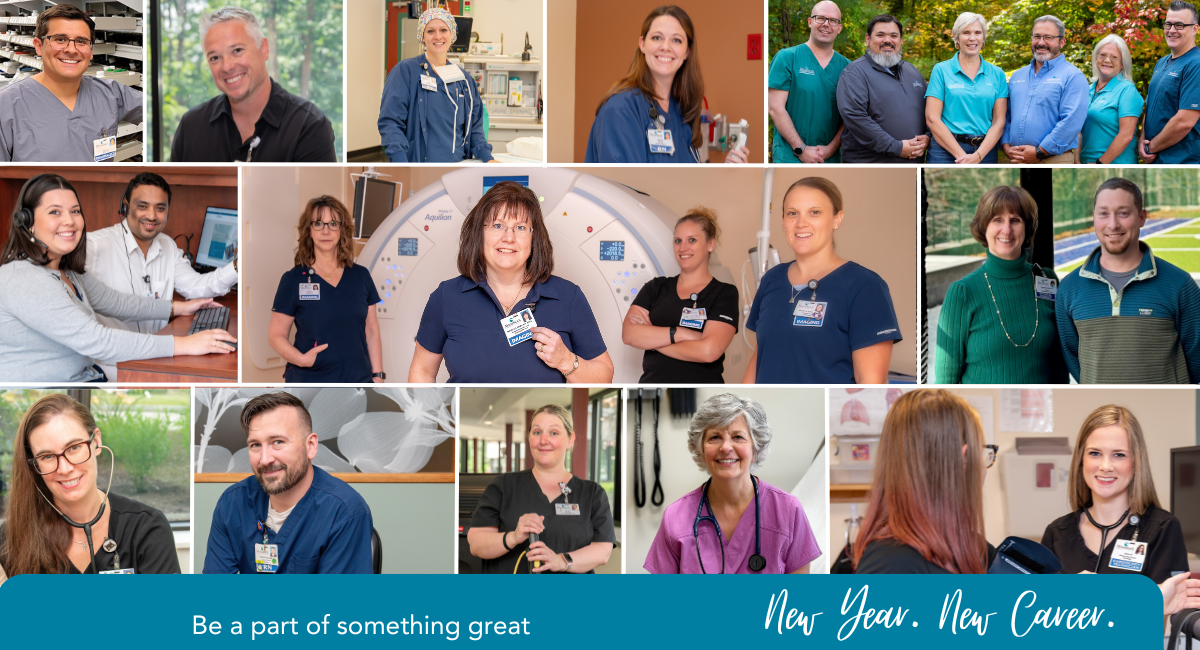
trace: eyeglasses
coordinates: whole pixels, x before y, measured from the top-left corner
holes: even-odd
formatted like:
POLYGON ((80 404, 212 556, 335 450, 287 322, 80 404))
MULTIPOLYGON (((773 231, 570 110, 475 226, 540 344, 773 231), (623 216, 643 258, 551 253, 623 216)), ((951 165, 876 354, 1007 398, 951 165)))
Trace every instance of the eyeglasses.
POLYGON ((92 445, 95 435, 94 431, 87 442, 76 443, 59 454, 43 454, 27 460, 39 475, 44 475, 52 474, 58 470, 60 464, 59 457, 64 458, 71 465, 79 465, 89 460, 92 456, 92 445))
POLYGON ((92 40, 83 37, 75 38, 70 38, 64 35, 58 34, 45 37, 43 40, 49 42, 54 50, 61 51, 67 49, 70 43, 74 43, 78 51, 84 52, 92 50, 92 40))
POLYGON ((828 24, 836 26, 840 26, 843 22, 839 19, 821 16, 817 16, 810 16, 810 21, 815 21, 817 25, 824 25, 828 24))
POLYGON ((1098 55, 1096 58, 1097 62, 1103 62, 1120 63, 1121 61, 1121 56, 1105 55, 1098 55))
POLYGON ((996 462, 999 446, 995 444, 984 444, 985 452, 984 456, 986 461, 986 468, 991 468, 996 462))
POLYGON ((1168 22, 1164 22, 1164 31, 1172 31, 1170 30, 1182 31, 1188 27, 1195 26, 1196 23, 1168 22))
POLYGON ((531 228, 525 224, 520 224, 512 226, 504 226, 501 222, 496 222, 485 228, 486 231, 498 236, 502 236, 505 231, 512 230, 515 235, 524 237, 525 236, 531 235, 531 228))
POLYGON ((1031 36, 1031 41, 1035 43, 1040 42, 1051 42, 1059 40, 1062 37, 1055 35, 1045 35, 1035 34, 1031 36))
POLYGON ((340 230, 341 222, 337 221, 331 221, 327 222, 319 221, 313 221, 309 224, 313 230, 319 231, 327 229, 336 232, 340 230))

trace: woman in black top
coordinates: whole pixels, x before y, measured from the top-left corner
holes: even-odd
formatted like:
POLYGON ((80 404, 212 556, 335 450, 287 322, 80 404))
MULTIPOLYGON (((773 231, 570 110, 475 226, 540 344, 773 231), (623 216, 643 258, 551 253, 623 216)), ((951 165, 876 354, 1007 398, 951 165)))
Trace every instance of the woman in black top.
POLYGON ((708 269, 709 258, 717 243, 718 231, 715 211, 697 206, 677 221, 674 232, 674 254, 681 270, 679 276, 654 278, 637 293, 623 323, 622 336, 624 344, 644 350, 642 383, 722 383, 724 354, 738 328, 738 292, 735 286, 714 280, 708 269))
POLYGON ((51 394, 37 401, 23 417, 14 440, 12 482, 5 524, 0 530, 0 565, 7 576, 54 573, 92 573, 92 555, 84 530, 69 525, 59 514, 81 524, 95 520, 91 527, 96 572, 119 571, 130 573, 180 573, 174 540, 164 514, 130 499, 99 491, 97 483, 98 455, 103 448, 100 431, 88 409, 64 394, 51 394))
POLYGON ((499 475, 486 489, 472 518, 468 539, 472 554, 483 559, 482 573, 595 573, 595 568, 607 564, 615 543, 614 525, 606 494, 597 483, 573 476, 564 466, 565 454, 575 441, 571 415, 564 407, 548 404, 534 411, 527 440, 534 462, 532 469, 499 475))

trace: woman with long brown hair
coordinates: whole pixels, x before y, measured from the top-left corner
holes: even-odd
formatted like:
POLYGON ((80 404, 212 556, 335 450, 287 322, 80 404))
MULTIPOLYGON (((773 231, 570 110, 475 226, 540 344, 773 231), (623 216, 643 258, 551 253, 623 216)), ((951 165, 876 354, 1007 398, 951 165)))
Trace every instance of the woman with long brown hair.
POLYGON ((917 574, 930 573, 985 574, 995 551, 984 537, 982 490, 986 469, 994 463, 996 446, 985 444, 980 418, 964 399, 943 389, 909 391, 895 402, 884 421, 869 506, 853 550, 856 574, 917 574))
POLYGON ((299 239, 294 261, 296 266, 282 276, 274 301, 268 335, 270 346, 288 362, 283 378, 290 383, 382 383, 386 378, 383 371, 380 330, 374 306, 381 301, 368 269, 354 263, 353 239, 354 222, 347 208, 336 198, 323 195, 310 200, 300 215, 297 230, 299 239), (293 323, 297 326, 294 344, 288 340, 293 323))
POLYGON ((168 520, 160 511, 119 495, 100 491, 97 480, 102 450, 109 450, 111 475, 111 450, 102 444, 102 435, 88 409, 67 395, 53 393, 38 400, 23 416, 15 436, 9 500, 4 526, 0 527, 0 575, 121 572, 126 573, 181 573, 168 520), (70 525, 67 520, 82 524, 90 522, 91 540, 86 535, 83 527, 70 525))
MULTIPOLYGON (((704 97, 704 84, 701 73, 693 23, 687 13, 676 5, 657 7, 647 16, 627 75, 613 86, 599 105, 589 137, 585 159, 589 163, 701 163, 698 151, 702 147, 701 119, 704 97)), ((725 159, 730 163, 745 163, 750 152, 744 147, 731 147, 725 159)))

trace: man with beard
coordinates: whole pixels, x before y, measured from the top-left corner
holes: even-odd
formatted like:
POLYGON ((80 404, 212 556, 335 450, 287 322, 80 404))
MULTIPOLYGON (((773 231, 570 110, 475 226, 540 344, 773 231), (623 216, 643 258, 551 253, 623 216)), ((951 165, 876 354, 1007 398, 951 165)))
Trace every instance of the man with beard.
MULTIPOLYGON (((1069 372, 1080 383, 1197 383, 1200 379, 1200 291, 1190 274, 1153 255, 1149 247, 1139 241, 1140 229, 1147 219, 1141 189, 1125 178, 1111 178, 1100 185, 1094 199, 1094 229, 1100 245, 1081 266, 1063 279, 1057 291, 1056 320, 1069 372)), ((1054 294, 1052 285, 1038 289, 1054 294)))
POLYGON ((1009 98, 1006 125, 1001 141, 1003 150, 1011 163, 1071 164, 1076 162, 1074 149, 1079 146, 1079 135, 1086 120, 1089 101, 1090 87, 1085 76, 1060 53, 1066 41, 1064 23, 1055 16, 1047 15, 1035 19, 1031 38, 1033 58, 1029 65, 1015 71, 1009 80, 1009 98))
POLYGON ((1148 90, 1142 138, 1139 145, 1139 154, 1144 161, 1176 164, 1200 162, 1200 53, 1195 43, 1200 18, 1194 5, 1181 0, 1176 0, 1169 5, 1164 24, 1164 35, 1171 52, 1156 63, 1148 90))
POLYGON ((230 486, 221 496, 214 511, 204 564, 203 573, 372 573, 371 551, 372 517, 365 500, 347 484, 310 463, 318 451, 318 434, 313 432, 310 414, 299 399, 287 393, 275 392, 252 397, 244 406, 239 421, 247 436, 249 459, 255 475, 230 486))
POLYGON ((837 102, 845 128, 842 139, 844 161, 848 163, 919 163, 923 160, 930 138, 925 121, 925 103, 926 81, 914 66, 902 60, 903 26, 891 15, 879 15, 869 21, 866 34, 866 54, 846 67, 837 85, 837 102))
POLYGON ((772 60, 770 68, 768 98, 769 112, 775 127, 771 157, 773 163, 808 163, 841 162, 840 147, 843 127, 837 105, 836 90, 839 78, 850 61, 833 49, 834 41, 842 29, 840 9, 833 1, 823 0, 815 5, 809 18, 810 37, 806 43, 779 51, 772 60))
POLYGON ((287 91, 268 75, 269 44, 253 14, 239 7, 225 7, 202 18, 200 24, 204 55, 214 82, 221 94, 189 110, 181 120, 171 145, 171 162, 336 162, 334 133, 330 122, 315 104, 287 91))

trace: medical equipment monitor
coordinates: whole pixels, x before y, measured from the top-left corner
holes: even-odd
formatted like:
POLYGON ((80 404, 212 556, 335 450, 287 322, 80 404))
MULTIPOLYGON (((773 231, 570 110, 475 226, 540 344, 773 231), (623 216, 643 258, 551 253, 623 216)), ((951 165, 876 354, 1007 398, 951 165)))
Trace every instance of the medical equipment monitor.
POLYGON ((620 262, 625 260, 625 241, 605 241, 601 240, 599 250, 599 261, 615 261, 620 262))
POLYGON ((529 176, 485 176, 483 179, 483 193, 486 194, 494 186, 499 182, 508 181, 512 181, 520 184, 525 187, 529 187, 529 176))
POLYGON ((418 238, 398 238, 398 249, 397 254, 401 256, 418 256, 418 238))
POLYGON ((364 176, 357 179, 355 185, 353 217, 355 222, 355 230, 354 237, 359 238, 369 238, 378 226, 387 218, 394 208, 396 184, 391 182, 382 181, 364 176))
POLYGON ((1191 553, 1200 554, 1200 508, 1195 507, 1200 501, 1200 445, 1191 447, 1177 448, 1171 450, 1171 482, 1170 505, 1171 512, 1180 522, 1187 551, 1191 553))
POLYGON ((207 207, 195 261, 198 265, 221 267, 233 261, 237 248, 238 226, 238 212, 234 209, 207 207))
POLYGON ((467 17, 455 16, 457 34, 457 38, 451 46, 450 51, 454 53, 464 53, 468 52, 469 48, 473 22, 473 18, 467 17))

